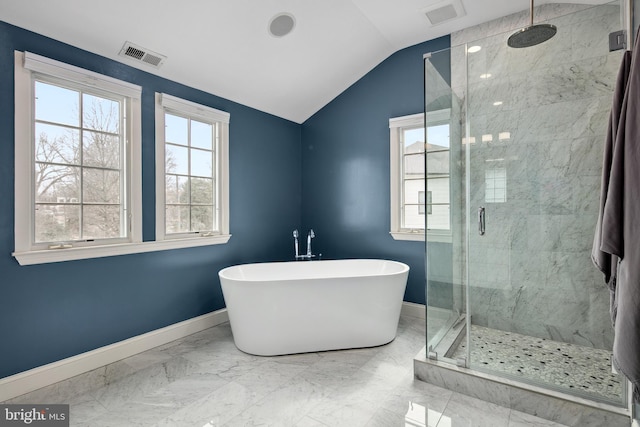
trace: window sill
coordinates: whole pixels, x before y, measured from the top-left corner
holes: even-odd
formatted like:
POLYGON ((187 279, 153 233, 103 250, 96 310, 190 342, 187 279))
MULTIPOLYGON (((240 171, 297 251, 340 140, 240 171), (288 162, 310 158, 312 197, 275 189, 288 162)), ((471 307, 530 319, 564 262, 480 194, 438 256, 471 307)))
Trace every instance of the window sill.
MULTIPOLYGON (((418 241, 425 242, 425 237, 424 232, 411 232, 393 231, 389 233, 395 240, 412 241, 418 241)), ((427 238, 428 242, 452 243, 452 237, 451 233, 445 232, 439 232, 429 231, 427 238)))
POLYGON ((130 243, 61 249, 29 251, 23 252, 14 252, 13 255, 21 266, 86 259, 141 253, 184 248, 223 244, 227 243, 231 236, 230 234, 207 237, 158 241, 135 243, 130 243))

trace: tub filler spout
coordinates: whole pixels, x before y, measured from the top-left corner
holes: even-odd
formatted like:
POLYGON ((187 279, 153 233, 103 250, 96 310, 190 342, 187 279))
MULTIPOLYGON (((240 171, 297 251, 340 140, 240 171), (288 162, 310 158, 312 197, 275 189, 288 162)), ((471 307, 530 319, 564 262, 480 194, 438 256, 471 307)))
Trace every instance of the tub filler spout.
MULTIPOLYGON (((298 240, 299 234, 297 229, 293 231, 295 254, 295 260, 310 260, 316 257, 312 252, 311 243, 312 245, 312 239, 315 238, 315 234, 312 229, 308 232, 307 239, 307 254, 299 254, 299 244, 298 240)), ((317 256, 321 258, 321 254, 317 256)))
POLYGON ((315 236, 313 229, 311 229, 308 234, 307 239, 307 252, 306 256, 309 260, 310 259, 314 256, 312 253, 311 244, 312 240, 315 236))

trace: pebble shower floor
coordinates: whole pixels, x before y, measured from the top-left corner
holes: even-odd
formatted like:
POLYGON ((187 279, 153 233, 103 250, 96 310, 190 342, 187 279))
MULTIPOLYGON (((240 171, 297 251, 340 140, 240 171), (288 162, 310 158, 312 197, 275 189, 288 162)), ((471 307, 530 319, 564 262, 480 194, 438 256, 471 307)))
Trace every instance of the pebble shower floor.
MULTIPOLYGON (((511 376, 527 378, 534 381, 553 385, 589 396, 619 402, 622 394, 622 381, 620 376, 611 372, 611 352, 609 351, 549 340, 472 325, 471 330, 472 353, 471 359, 474 366, 505 373, 511 376)), ((453 358, 463 357, 466 352, 466 343, 464 339, 454 353, 453 358)))

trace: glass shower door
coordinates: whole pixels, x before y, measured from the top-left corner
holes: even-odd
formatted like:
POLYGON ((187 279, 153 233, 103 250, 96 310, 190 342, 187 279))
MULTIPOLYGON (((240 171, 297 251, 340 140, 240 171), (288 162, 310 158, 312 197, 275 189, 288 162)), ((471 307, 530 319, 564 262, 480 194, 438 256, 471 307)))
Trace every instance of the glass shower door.
POLYGON ((461 102, 452 89, 451 84, 451 49, 425 55, 425 146, 424 150, 425 164, 425 186, 424 207, 426 234, 426 271, 427 283, 426 290, 427 312, 427 348, 433 357, 449 357, 449 350, 458 338, 464 326, 464 315, 461 265, 456 259, 457 248, 462 240, 462 230, 459 226, 463 198, 460 189, 461 171, 459 166, 460 156, 460 138, 461 102))
POLYGON ((508 48, 506 41, 512 31, 466 42, 462 58, 452 55, 452 64, 466 64, 466 74, 452 72, 451 87, 466 86, 466 106, 460 164, 466 166, 462 174, 466 206, 462 206, 465 213, 466 245, 453 246, 454 257, 465 263, 468 270, 467 295, 468 299, 467 322, 469 341, 458 346, 452 356, 456 359, 470 354, 469 367, 576 395, 617 404, 624 405, 624 380, 611 372, 610 360, 613 334, 609 317, 609 296, 600 273, 591 264, 590 253, 598 207, 603 145, 614 83, 622 52, 608 52, 608 33, 621 29, 619 1, 594 7, 546 5, 538 15, 557 16, 548 22, 558 27, 558 34, 544 43, 524 49, 508 48))

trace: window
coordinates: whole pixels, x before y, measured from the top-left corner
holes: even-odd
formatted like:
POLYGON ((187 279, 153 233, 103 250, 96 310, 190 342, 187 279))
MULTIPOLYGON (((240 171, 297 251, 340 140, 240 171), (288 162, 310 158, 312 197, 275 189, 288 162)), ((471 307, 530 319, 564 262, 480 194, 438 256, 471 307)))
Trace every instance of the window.
POLYGON ((51 244, 57 242, 80 242, 101 239, 119 239, 128 237, 128 204, 124 190, 127 186, 125 136, 124 130, 126 98, 99 94, 91 88, 85 88, 36 74, 34 79, 34 245, 51 244))
POLYGON ((428 114, 427 131, 426 158, 427 175, 426 173, 426 181, 429 198, 427 202, 427 215, 426 224, 430 233, 444 232, 449 233, 451 228, 450 207, 450 141, 448 115, 448 109, 446 123, 442 123, 443 119, 436 114, 432 117, 428 114))
POLYGON ((507 178, 506 169, 503 165, 503 159, 491 159, 485 161, 487 165, 485 172, 485 201, 488 203, 505 203, 507 199, 507 178))
POLYGON ((166 160, 158 162, 156 187, 157 197, 156 240, 142 242, 142 204, 141 87, 31 53, 15 51, 15 257, 21 265, 47 263, 223 243, 229 240, 228 191, 228 114, 167 95, 157 95, 156 116, 156 158, 166 160))
POLYGON ((165 94, 156 94, 156 201, 156 240, 183 240, 185 246, 192 246, 194 237, 200 239, 199 244, 225 243, 229 240, 228 183, 228 132, 229 114, 224 112, 165 94))
POLYGON ((91 257, 84 252, 94 247, 141 242, 140 173, 140 87, 31 53, 15 52, 16 156, 15 255, 21 264, 33 263, 34 256, 45 262, 91 257), (74 249, 71 251, 51 251, 51 249, 74 249))
POLYGON ((449 136, 449 109, 428 113, 426 131, 427 142, 425 143, 425 122, 423 114, 392 118, 389 122, 390 131, 391 189, 391 234, 395 239, 406 240, 424 240, 425 223, 430 235, 437 239, 438 235, 448 236, 450 232, 450 194, 449 155, 450 151, 449 136), (425 175, 425 159, 427 171, 425 175))

